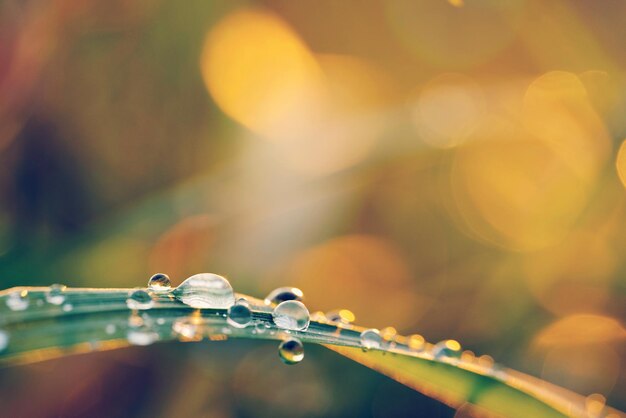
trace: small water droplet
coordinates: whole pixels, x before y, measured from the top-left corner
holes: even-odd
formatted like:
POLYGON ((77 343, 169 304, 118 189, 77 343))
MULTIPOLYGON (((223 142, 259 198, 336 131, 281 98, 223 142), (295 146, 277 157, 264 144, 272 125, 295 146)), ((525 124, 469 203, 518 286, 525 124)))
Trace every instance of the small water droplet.
POLYGON ((117 328, 116 328, 115 324, 107 324, 105 328, 105 332, 109 335, 111 335, 115 333, 117 328))
POLYGON ((252 313, 249 307, 245 304, 237 303, 228 309, 228 313, 227 322, 232 326, 239 328, 243 328, 247 326, 251 323, 252 319, 252 313))
POLYGON ((274 323, 280 328, 294 330, 304 330, 309 327, 310 319, 309 312, 305 305, 302 302, 294 300, 289 300, 282 302, 275 307, 272 313, 274 323))
POLYGON ((151 344, 158 340, 158 334, 146 327, 140 327, 138 328, 132 328, 128 330, 127 335, 127 339, 130 344, 135 345, 142 346, 146 346, 151 344))
POLYGON ((126 301, 126 303, 129 309, 138 310, 146 310, 152 308, 154 304, 152 297, 148 292, 142 289, 139 289, 132 291, 126 301))
POLYGON ((312 313, 311 312, 310 319, 312 321, 323 323, 326 323, 328 320, 323 312, 319 311, 316 311, 312 313))
POLYGON ((599 417, 603 415, 602 413, 605 409, 606 403, 606 397, 599 393, 595 393, 590 395, 585 398, 585 405, 587 413, 590 418, 594 418, 599 417))
POLYGON ((165 324, 165 319, 163 318, 158 318, 157 317, 156 322, 158 325, 162 325, 165 324))
POLYGON ((395 340, 394 339, 397 335, 397 331, 394 327, 388 326, 390 327, 386 327, 381 330, 380 329, 380 334, 383 340, 387 341, 388 342, 395 340))
POLYGON ((66 312, 69 312, 73 310, 73 305, 68 303, 67 303, 62 306, 62 310, 66 312))
POLYGON ((360 337, 361 345, 366 349, 380 349, 382 342, 382 338, 379 331, 376 329, 367 329, 360 333, 360 337))
POLYGON ((350 324, 355 321, 355 317, 354 313, 349 310, 345 309, 340 309, 338 310, 330 311, 324 315, 328 321, 343 324, 350 324))
POLYGON ((482 356, 478 357, 477 361, 479 365, 488 369, 493 369, 495 363, 494 358, 488 355, 480 355, 482 356))
POLYGON ((409 349, 416 351, 420 351, 424 349, 425 340, 424 337, 418 334, 414 334, 410 336, 409 335, 407 346, 408 344, 409 349))
POLYGON ((290 338, 280 343, 278 348, 279 350, 279 355, 282 361, 286 364, 291 365, 296 364, 302 361, 304 357, 304 348, 302 342, 298 339, 294 338, 290 338))
POLYGON ((7 347, 10 339, 8 331, 0 330, 0 352, 4 351, 7 347))
POLYGON ((270 292, 266 297, 264 301, 266 305, 277 305, 283 302, 293 300, 302 302, 304 297, 302 290, 294 287, 280 287, 270 292))
POLYGON ((66 286, 61 284, 54 284, 50 286, 48 291, 45 296, 47 302, 54 305, 59 305, 63 304, 65 300, 65 296, 64 291, 65 293, 66 286))
POLYGON ((157 273, 149 279, 148 286, 153 292, 158 293, 165 293, 171 291, 171 282, 169 276, 165 274, 161 273, 157 273))
POLYGON ((27 309, 29 305, 28 292, 26 289, 21 291, 15 291, 7 295, 6 303, 9 308, 14 311, 22 311, 27 309))
POLYGON ((182 302, 191 307, 198 308, 226 309, 233 305, 235 301, 234 292, 228 280, 221 276, 209 273, 203 273, 192 276, 187 279, 174 291, 177 298, 182 302))
POLYGON ((461 344, 454 340, 443 340, 434 345, 432 352, 433 356, 437 359, 460 359, 461 355, 461 344))
POLYGON ((265 324, 264 324, 261 322, 257 322, 255 325, 254 330, 260 334, 264 333, 266 330, 265 324))

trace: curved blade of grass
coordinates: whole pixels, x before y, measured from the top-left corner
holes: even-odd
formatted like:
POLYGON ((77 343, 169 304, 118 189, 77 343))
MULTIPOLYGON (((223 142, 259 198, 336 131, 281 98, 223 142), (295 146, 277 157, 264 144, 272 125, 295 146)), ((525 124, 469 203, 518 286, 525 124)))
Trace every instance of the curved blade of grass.
MULTIPOLYGON (((466 404, 474 405, 477 412, 490 416, 525 417, 544 417, 587 416, 585 398, 539 380, 508 369, 481 364, 475 361, 442 359, 435 358, 429 351, 412 350, 403 339, 385 344, 381 350, 363 351, 360 341, 361 327, 315 321, 304 331, 291 331, 278 328, 273 321, 270 308, 260 300, 244 295, 249 302, 253 313, 253 322, 245 328, 233 327, 226 321, 226 309, 194 309, 182 303, 170 294, 153 294, 153 303, 149 309, 136 311, 128 307, 126 301, 132 289, 64 289, 60 300, 51 303, 49 287, 19 287, 0 292, 0 364, 11 365, 34 362, 69 354, 118 348, 134 344, 145 345, 158 341, 195 341, 203 339, 222 340, 229 338, 254 338, 279 340, 295 336, 304 342, 322 344, 337 352, 384 374, 416 390, 457 408, 466 404), (11 298, 20 302, 18 309, 10 303, 11 298)), ((621 412, 606 407, 598 417, 621 416, 621 412)))

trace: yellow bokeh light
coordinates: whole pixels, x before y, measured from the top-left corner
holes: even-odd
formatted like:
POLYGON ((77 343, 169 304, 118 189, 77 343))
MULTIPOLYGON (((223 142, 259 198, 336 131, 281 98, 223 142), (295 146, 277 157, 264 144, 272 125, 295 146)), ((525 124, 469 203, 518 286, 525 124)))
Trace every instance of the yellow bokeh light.
POLYGON ((539 77, 530 84, 524 96, 520 114, 510 115, 520 118, 524 129, 517 127, 494 127, 482 139, 460 147, 453 166, 452 179, 455 202, 463 224, 474 237, 497 245, 519 251, 531 251, 547 247, 560 241, 571 230, 588 201, 588 197, 610 152, 610 139, 603 124, 588 101, 584 86, 575 75, 564 72, 552 72, 539 77))
POLYGON ((626 339, 626 331, 622 325, 615 319, 607 316, 587 314, 574 314, 558 320, 542 330, 534 339, 534 343, 539 346, 566 346, 590 344, 607 344, 613 342, 622 341, 626 339))
POLYGON ((321 91, 321 72, 312 54, 291 28, 275 15, 260 10, 241 10, 228 15, 207 34, 201 60, 202 76, 213 99, 226 114, 247 127, 272 139, 283 139, 296 129, 298 117, 313 109, 317 100, 314 96, 321 91))
POLYGON ((434 147, 443 148, 453 147, 464 141, 473 133, 480 123, 485 111, 483 94, 478 84, 468 77, 460 74, 444 74, 433 79, 422 88, 418 99, 412 113, 414 123, 417 129, 421 140, 434 147))
POLYGON ((332 309, 345 303, 346 298, 350 298, 350 306, 358 315, 361 321, 378 327, 391 323, 399 327, 408 326, 414 322, 417 315, 425 309, 420 303, 421 298, 411 290, 413 285, 405 262, 395 247, 385 240, 373 236, 363 235, 347 235, 330 240, 298 254, 292 262, 283 281, 292 283, 296 286, 307 289, 307 300, 311 305, 326 309, 332 309), (393 300, 392 304, 381 303, 393 300))

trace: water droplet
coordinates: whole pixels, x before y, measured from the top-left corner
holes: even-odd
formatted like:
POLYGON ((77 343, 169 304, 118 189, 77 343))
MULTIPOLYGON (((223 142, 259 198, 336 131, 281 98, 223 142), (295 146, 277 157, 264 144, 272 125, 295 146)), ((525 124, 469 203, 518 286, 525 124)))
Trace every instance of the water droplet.
POLYGON ((281 342, 279 346, 279 355, 282 361, 286 364, 291 365, 296 364, 302 361, 304 357, 304 349, 303 345, 301 341, 295 338, 291 338, 281 342))
POLYGON ((488 355, 481 355, 477 360, 478 364, 488 369, 493 369, 495 363, 494 358, 488 355))
POLYGON ((288 300, 283 302, 282 302, 275 307, 272 314, 274 322, 279 328, 294 330, 304 330, 309 326, 310 320, 309 311, 303 303, 295 300, 288 300))
POLYGON ((328 321, 333 322, 344 324, 350 324, 355 321, 355 317, 354 313, 349 310, 345 309, 341 309, 337 310, 331 311, 324 315, 328 321))
POLYGON ((328 320, 326 316, 323 312, 319 311, 314 311, 316 312, 311 313, 310 318, 311 321, 314 321, 322 323, 326 323, 328 320))
POLYGON ((203 273, 192 276, 187 279, 174 291, 177 298, 185 304, 195 308, 205 308, 224 309, 228 308, 234 304, 235 298, 233 290, 229 282, 223 277, 215 274, 207 273, 203 273))
POLYGON ((127 339, 130 344, 135 345, 142 346, 146 346, 151 344, 158 340, 158 334, 146 327, 140 327, 138 328, 132 328, 128 330, 127 335, 127 339))
POLYGON ((268 305, 277 305, 283 302, 293 300, 298 301, 302 301, 304 297, 303 293, 300 289, 293 287, 282 287, 275 289, 268 294, 264 301, 268 305))
POLYGON ((161 273, 157 273, 149 279, 148 286, 153 292, 158 293, 165 293, 171 291, 171 282, 169 276, 161 273))
POLYGON ((380 329, 380 334, 383 339, 384 340, 388 342, 393 341, 393 340, 397 335, 397 330, 393 327, 388 326, 390 327, 386 327, 381 330, 380 329))
POLYGON ((361 332, 360 337, 361 345, 366 349, 380 349, 382 342, 382 338, 379 331, 376 329, 368 329, 361 332))
POLYGON ((228 308, 228 314, 227 321, 231 326, 239 328, 243 328, 250 324, 252 320, 252 313, 249 307, 246 304, 238 303, 228 308))
POLYGON ((424 349, 424 345, 425 341, 424 337, 418 334, 414 334, 410 336, 409 335, 407 346, 408 344, 409 349, 417 351, 420 351, 424 349))
POLYGON ((0 352, 4 351, 7 347, 9 342, 10 336, 9 338, 9 333, 3 330, 0 330, 0 352))
POLYGON ((443 340, 434 345, 432 352, 433 356, 437 359, 443 359, 447 358, 452 359, 459 359, 461 356, 461 344, 454 340, 443 340))
POLYGON ((64 294, 66 287, 65 285, 58 284, 54 284, 49 287, 48 291, 45 297, 47 302, 54 305, 60 305, 64 303, 65 299, 65 294, 64 294))
POLYGON ((586 411, 590 418, 601 417, 606 405, 606 398, 601 394, 595 393, 586 397, 585 402, 586 411))
POLYGON ((257 332, 260 334, 264 333, 266 331, 265 324, 262 323, 262 322, 257 322, 255 325, 255 329, 253 330, 257 332))
POLYGON ((138 310, 146 310, 152 308, 154 304, 152 297, 148 292, 142 289, 139 289, 132 291, 126 301, 126 303, 129 309, 138 310))
POLYGON ((62 306, 62 310, 66 312, 69 312, 73 310, 73 305, 68 303, 67 303, 62 306))
POLYGON ((109 335, 111 335, 115 333, 117 328, 116 328, 115 324, 107 324, 105 328, 105 332, 109 335))
POLYGON ((28 292, 26 289, 21 291, 15 291, 7 295, 6 303, 9 308, 14 311, 21 311, 27 309, 29 305, 28 292))
POLYGON ((157 324, 160 325, 164 325, 165 323, 165 319, 163 318, 157 318, 156 321, 157 324))

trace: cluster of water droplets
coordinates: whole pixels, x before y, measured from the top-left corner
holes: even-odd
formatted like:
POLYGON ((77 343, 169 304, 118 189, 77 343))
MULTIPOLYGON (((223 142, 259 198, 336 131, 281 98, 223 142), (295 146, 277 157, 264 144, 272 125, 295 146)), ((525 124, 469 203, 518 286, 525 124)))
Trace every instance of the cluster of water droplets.
MULTIPOLYGON (((127 325, 110 323, 106 325, 105 332, 112 337, 125 330, 128 343, 135 345, 147 345, 157 341, 162 334, 172 333, 185 341, 196 341, 206 337, 217 340, 226 338, 229 334, 240 333, 248 327, 251 334, 268 334, 282 339, 279 348, 279 356, 285 364, 299 363, 304 357, 304 347, 297 334, 306 332, 312 322, 335 326, 338 333, 340 329, 354 330, 355 315, 347 309, 337 309, 325 313, 317 311, 311 314, 304 303, 304 294, 300 289, 293 287, 280 287, 270 292, 262 302, 251 297, 252 302, 241 296, 237 297, 228 280, 222 276, 210 273, 196 274, 186 279, 177 287, 173 287, 167 274, 157 273, 150 278, 146 287, 130 290, 125 301, 130 312, 127 325), (159 306, 159 300, 176 300, 193 309, 189 315, 175 318, 168 323, 164 317, 154 318, 150 310, 159 306), (207 317, 212 318, 225 317, 227 325, 219 325, 219 329, 208 325, 207 317), (216 310, 207 314, 203 309, 216 310)), ((363 330, 358 334, 358 343, 364 351, 377 350, 396 352, 398 347, 403 352, 409 351, 443 362, 455 363, 464 361, 485 364, 490 363, 481 357, 477 359, 471 352, 462 352, 460 344, 453 340, 445 340, 435 344, 428 344, 421 335, 402 336, 391 326, 380 330, 372 328, 363 330)), ((36 300, 35 306, 50 305, 57 306, 66 312, 73 309, 65 285, 55 284, 50 286, 42 297, 36 300)), ((4 301, 10 311, 24 311, 32 305, 28 290, 16 290, 5 295, 4 301)), ((6 349, 10 340, 10 334, 0 328, 0 352, 6 349)))

